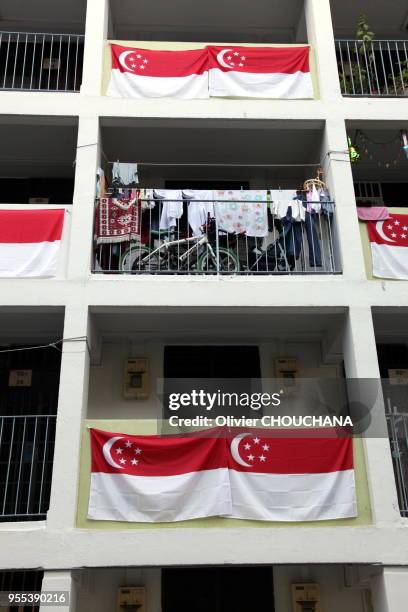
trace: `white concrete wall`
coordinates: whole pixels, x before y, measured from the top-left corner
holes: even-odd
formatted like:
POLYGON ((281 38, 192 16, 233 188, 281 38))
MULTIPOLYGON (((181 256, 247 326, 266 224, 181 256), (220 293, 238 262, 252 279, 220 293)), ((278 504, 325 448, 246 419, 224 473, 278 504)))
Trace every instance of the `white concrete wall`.
POLYGON ((408 592, 408 567, 388 567, 371 579, 371 585, 373 609, 373 612, 401 612, 407 608, 408 592))
POLYGON ((320 588, 321 604, 321 612, 367 612, 363 606, 361 590, 355 589, 345 588, 344 583, 343 571, 343 566, 275 566, 273 571, 274 575, 275 612, 293 612, 291 586, 294 583, 311 582, 317 583, 320 588))
MULTIPOLYGON (((328 126, 321 156, 345 147, 345 120, 370 120, 406 122, 406 100, 372 99, 342 99, 338 86, 328 0, 306 0, 305 11, 308 35, 317 60, 320 97, 315 100, 196 100, 136 100, 101 97, 103 60, 109 19, 107 0, 88 0, 84 70, 84 82, 79 94, 0 92, 0 111, 6 115, 79 117, 78 150, 72 225, 69 240, 69 269, 66 278, 46 280, 1 280, 0 285, 0 306, 67 306, 66 333, 79 336, 87 332, 87 313, 89 307, 164 306, 250 308, 253 317, 263 307, 317 307, 361 309, 368 318, 371 306, 408 306, 407 284, 395 282, 370 283, 365 278, 352 190, 352 176, 345 157, 326 168, 334 197, 339 203, 339 228, 345 274, 333 277, 326 276, 261 278, 140 278, 102 275, 92 279, 90 272, 93 196, 95 170, 99 159, 100 137, 97 120, 105 117, 160 118, 273 120, 277 119, 316 120, 328 126)), ((242 547, 242 530, 176 529, 164 533, 142 530, 135 535, 107 532, 100 534, 74 528, 81 420, 87 412, 88 364, 83 343, 77 356, 64 349, 61 376, 57 437, 51 506, 47 523, 1 523, 0 568, 44 567, 49 570, 113 564, 113 560, 130 565, 134 562, 135 549, 142 562, 153 566, 162 555, 169 563, 346 562, 374 562, 392 565, 408 563, 408 524, 398 516, 392 470, 384 441, 366 446, 376 523, 364 528, 334 527, 294 530, 284 528, 272 530, 253 529, 242 547)), ((131 410, 120 397, 121 362, 125 354, 112 352, 113 371, 92 369, 89 413, 107 412, 108 400, 126 415, 131 410)), ((348 336, 346 365, 350 372, 365 372, 367 352, 375 356, 373 339, 364 349, 364 337, 348 336)), ((159 365, 158 353, 153 353, 152 361, 159 365)), ((394 606, 390 612, 403 612, 394 606)))

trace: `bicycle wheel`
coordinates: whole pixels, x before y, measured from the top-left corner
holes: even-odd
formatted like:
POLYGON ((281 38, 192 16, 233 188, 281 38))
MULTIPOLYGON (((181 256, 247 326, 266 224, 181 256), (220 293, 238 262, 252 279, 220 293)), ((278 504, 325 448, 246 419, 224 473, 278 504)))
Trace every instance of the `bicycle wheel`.
POLYGON ((133 273, 142 272, 151 273, 155 273, 160 270, 160 259, 157 253, 149 256, 152 252, 149 247, 135 243, 131 243, 129 249, 122 254, 120 261, 120 269, 122 272, 133 273))
POLYGON ((208 272, 212 273, 216 272, 235 273, 240 270, 240 264, 237 255, 229 249, 220 247, 218 250, 219 269, 217 271, 217 257, 212 255, 208 248, 200 257, 198 261, 197 267, 200 272, 208 272))

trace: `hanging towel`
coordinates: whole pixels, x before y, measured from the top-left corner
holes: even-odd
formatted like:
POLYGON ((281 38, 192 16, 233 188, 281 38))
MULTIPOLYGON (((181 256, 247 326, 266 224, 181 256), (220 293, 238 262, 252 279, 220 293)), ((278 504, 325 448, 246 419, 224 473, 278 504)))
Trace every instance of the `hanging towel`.
POLYGON ((387 207, 383 206, 375 206, 370 208, 362 207, 357 207, 358 218, 363 221, 369 221, 386 220, 390 218, 390 216, 387 207))
POLYGON ((244 233, 248 236, 253 237, 264 237, 268 235, 267 204, 267 190, 231 190, 229 191, 214 191, 214 197, 216 201, 215 208, 219 228, 229 233, 244 233))

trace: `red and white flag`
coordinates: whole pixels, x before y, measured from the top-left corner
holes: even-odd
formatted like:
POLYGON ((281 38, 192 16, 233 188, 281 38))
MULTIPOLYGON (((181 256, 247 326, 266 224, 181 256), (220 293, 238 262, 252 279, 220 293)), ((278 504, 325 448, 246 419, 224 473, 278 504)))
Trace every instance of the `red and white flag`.
POLYGON ((96 520, 109 520, 143 522, 168 522, 228 514, 231 510, 231 503, 225 438, 196 436, 185 437, 135 436, 91 429, 92 468, 88 518, 96 520))
POLYGON ((150 98, 170 97, 183 98, 208 98, 208 57, 207 48, 182 51, 168 51, 141 49, 111 44, 111 50, 112 66, 110 82, 107 95, 117 97, 150 98))
POLYGON ((368 233, 371 245, 373 268, 373 276, 382 278, 399 279, 408 279, 408 215, 396 214, 391 214, 387 220, 368 223, 368 233))
POLYGON ((233 46, 225 47, 209 46, 209 92, 211 97, 274 98, 310 98, 314 97, 309 65, 309 47, 247 47, 233 46))
POLYGON ((264 432, 249 432, 215 436, 207 432, 188 436, 135 436, 91 429, 92 468, 88 516, 89 519, 146 522, 167 522, 214 516, 271 521, 293 521, 324 520, 353 517, 357 515, 351 438, 271 438, 264 432))
POLYGON ((0 277, 51 277, 57 274, 58 258, 65 214, 64 209, 20 210, 8 210, 0 210, 0 277))
MULTIPOLYGON (((231 518, 276 521, 297 521, 326 520, 355 517, 357 513, 353 459, 352 437, 299 437, 299 432, 293 437, 286 437, 291 435, 289 431, 285 431, 285 437, 272 437, 266 430, 239 433, 230 440, 229 470, 232 504, 231 518)), ((329 436, 332 430, 328 430, 320 435, 329 436)))

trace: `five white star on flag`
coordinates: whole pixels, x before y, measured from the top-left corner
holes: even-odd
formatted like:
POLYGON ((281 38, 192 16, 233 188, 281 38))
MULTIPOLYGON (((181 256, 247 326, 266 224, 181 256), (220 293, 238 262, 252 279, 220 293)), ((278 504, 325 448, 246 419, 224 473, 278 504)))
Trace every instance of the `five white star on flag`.
MULTIPOLYGON (((256 455, 251 452, 250 454, 246 455, 248 461, 253 462, 259 459, 260 463, 266 463, 268 458, 266 454, 270 449, 270 445, 260 438, 257 436, 251 439, 254 444, 253 450, 256 452, 256 446, 258 446, 258 449, 263 451, 258 455, 256 455)), ((247 441, 243 444, 243 448, 248 452, 251 448, 251 444, 247 441)))
POLYGON ((130 68, 135 69, 145 70, 147 67, 146 65, 148 64, 149 60, 145 58, 140 54, 136 54, 134 55, 130 55, 128 59, 129 59, 129 64, 128 64, 130 68))
POLYGON ((137 466, 140 462, 140 457, 142 453, 142 449, 136 446, 132 441, 128 440, 123 440, 123 444, 124 448, 122 447, 113 448, 111 452, 114 452, 121 457, 117 459, 119 459, 119 463, 121 466, 125 466, 130 463, 133 466, 137 466), (127 453, 134 453, 139 457, 137 458, 133 457, 127 453))

